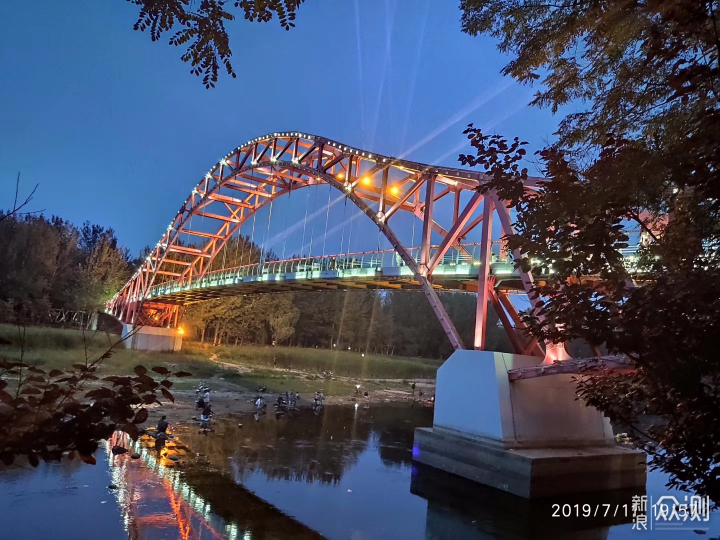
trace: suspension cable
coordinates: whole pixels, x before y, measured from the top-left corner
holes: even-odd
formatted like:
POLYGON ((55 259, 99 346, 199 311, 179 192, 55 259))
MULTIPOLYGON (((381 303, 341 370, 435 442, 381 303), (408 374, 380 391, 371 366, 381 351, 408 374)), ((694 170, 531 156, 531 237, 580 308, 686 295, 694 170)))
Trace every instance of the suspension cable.
MULTIPOLYGON (((314 236, 314 219, 311 226, 311 236, 309 248, 309 252, 308 257, 312 257, 312 248, 314 236)), ((315 202, 317 194, 317 185, 316 183, 316 188, 313 194, 313 201, 315 202)))
POLYGON ((268 218, 268 224, 265 236, 263 243, 261 254, 261 267, 263 267, 265 263, 265 257, 267 252, 266 249, 266 243, 269 238, 269 233, 273 207, 274 199, 271 199, 271 201, 268 218))
POLYGON ((303 232, 301 244, 301 251, 300 256, 302 259, 305 243, 305 237, 307 221, 309 202, 310 190, 309 188, 307 192, 306 203, 306 209, 303 227, 303 232))
POLYGON ((325 255, 327 232, 329 220, 330 203, 331 201, 332 189, 329 189, 327 208, 326 216, 325 231, 323 239, 323 245, 322 256, 324 257, 325 255))

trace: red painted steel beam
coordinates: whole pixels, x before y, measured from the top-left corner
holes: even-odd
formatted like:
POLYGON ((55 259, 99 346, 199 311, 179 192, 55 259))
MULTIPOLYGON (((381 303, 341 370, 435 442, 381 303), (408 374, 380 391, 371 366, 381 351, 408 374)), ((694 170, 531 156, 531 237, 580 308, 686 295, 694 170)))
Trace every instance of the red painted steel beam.
POLYGON ((432 227, 431 227, 433 212, 435 176, 429 176, 425 178, 426 189, 425 198, 425 213, 422 232, 421 243, 420 270, 425 277, 429 274, 430 254, 432 227))
POLYGON ((503 308, 494 289, 494 283, 489 283, 487 291, 488 296, 493 307, 498 316, 501 321, 514 349, 516 354, 523 354, 523 347, 519 340, 516 332, 507 314, 503 308))
POLYGON ((483 208, 483 223, 481 245, 480 265, 478 277, 478 291, 476 311, 476 321, 474 337, 474 349, 485 350, 486 342, 487 306, 488 300, 487 295, 490 282, 490 277, 489 272, 491 259, 492 225, 492 215, 494 204, 492 199, 485 197, 483 208))
POLYGON ((444 238, 438 249, 433 256, 428 266, 429 273, 431 273, 451 246, 452 247, 460 237, 460 231, 465 225, 484 197, 477 191, 466 206, 462 213, 455 222, 444 238))
POLYGON ((520 317, 519 313, 510 299, 505 292, 500 291, 498 294, 498 298, 503 306, 514 322, 515 328, 520 330, 524 335, 526 337, 527 343, 521 350, 521 354, 530 354, 535 356, 544 357, 545 353, 541 347, 537 339, 529 334, 527 327, 520 317))

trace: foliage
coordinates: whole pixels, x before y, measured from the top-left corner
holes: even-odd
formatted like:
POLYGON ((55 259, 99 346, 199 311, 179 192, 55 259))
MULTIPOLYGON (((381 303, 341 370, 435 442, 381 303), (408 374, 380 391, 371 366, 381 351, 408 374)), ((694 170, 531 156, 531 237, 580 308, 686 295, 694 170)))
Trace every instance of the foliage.
MULTIPOLYGON (((228 9, 229 0, 200 0, 196 3, 190 0, 127 0, 141 9, 133 29, 142 31, 149 30, 153 41, 159 40, 163 33, 178 28, 170 38, 169 43, 175 46, 187 45, 187 51, 181 56, 182 62, 190 62, 192 75, 203 76, 203 83, 206 88, 215 87, 221 63, 228 74, 235 78, 236 74, 230 60, 232 54, 225 24, 234 20, 235 16, 228 9)), ((247 21, 269 22, 276 14, 282 27, 288 30, 294 26, 296 11, 304 0, 233 0, 233 7, 242 11, 247 21)))
MULTIPOLYGON (((160 395, 172 401, 170 370, 160 366, 151 369, 162 378, 156 381, 142 365, 134 368, 135 376, 109 376, 102 378, 98 376, 101 363, 112 356, 115 344, 93 359, 86 354, 84 362, 75 364, 68 370, 53 369, 48 372, 23 361, 24 327, 19 326, 21 353, 19 362, 0 359, 0 460, 9 466, 21 455, 33 466, 37 466, 40 459, 47 461, 58 461, 68 452, 71 459, 77 454, 86 463, 96 463, 93 455, 100 441, 109 438, 117 429, 126 432, 135 440, 139 435, 138 426, 147 420, 148 412, 145 406, 159 401, 160 395)), ((175 372, 176 377, 189 376, 184 372, 175 372)))
MULTIPOLYGON (((334 376, 375 379, 393 379, 434 378, 436 370, 441 364, 443 360, 370 353, 361 353, 351 350, 335 348, 331 350, 320 348, 245 345, 241 346, 223 345, 214 347, 196 342, 183 343, 184 354, 207 357, 213 354, 217 355, 217 360, 227 364, 236 364, 252 369, 254 374, 274 373, 271 368, 296 371, 309 375, 312 380, 316 377, 321 378, 324 372, 332 372, 334 376)), ((280 375, 286 375, 281 370, 280 375)))
POLYGON ((295 325, 299 318, 299 311, 293 304, 293 299, 291 295, 278 295, 278 300, 268 318, 268 323, 271 329, 273 344, 278 344, 286 342, 295 333, 295 325))
MULTIPOLYGON (((283 293, 222 298, 193 304, 187 308, 183 324, 189 329, 188 336, 198 337, 202 343, 211 336, 213 344, 291 344, 305 347, 347 350, 432 358, 447 358, 453 351, 437 319, 422 293, 407 291, 385 292, 352 290, 335 291, 283 293)), ((440 298, 462 337, 468 344, 473 340, 476 303, 474 295, 463 293, 441 293, 440 298)), ((504 329, 497 327, 497 317, 491 306, 489 312, 489 343, 493 350, 512 350, 504 329)))
POLYGON ((534 104, 558 111, 561 106, 570 103, 587 102, 587 107, 567 116, 561 124, 560 134, 566 145, 602 144, 608 132, 623 136, 640 133, 649 137, 670 130, 685 129, 683 118, 689 115, 696 117, 717 106, 719 29, 717 0, 585 0, 553 2, 540 2, 533 0, 461 0, 463 30, 471 35, 489 34, 499 39, 499 50, 514 57, 502 71, 527 84, 544 77, 542 88, 536 93, 534 104))
POLYGON ((555 109, 572 101, 580 110, 562 121, 558 142, 538 154, 545 178, 540 195, 521 188, 525 171, 519 169, 523 143, 486 135, 471 126, 466 132, 477 155, 460 157, 461 161, 482 166, 492 177, 484 188, 510 200, 516 212, 516 230, 508 244, 525 255, 518 263, 528 270, 553 268, 554 274, 534 288, 542 300, 540 311, 524 316, 534 336, 557 342, 577 338, 633 359, 637 372, 588 374, 579 381, 579 396, 618 423, 632 427, 638 435, 635 442, 651 455, 651 464, 671 473, 670 485, 695 490, 720 502, 720 430, 716 419, 720 398, 720 365, 716 351, 720 338, 719 288, 720 268, 720 142, 718 94, 720 83, 717 1, 659 0, 655 2, 599 0, 549 4, 518 0, 464 0, 463 28, 470 33, 489 33, 501 39, 500 49, 515 55, 504 71, 525 82, 534 81, 542 71, 546 76, 534 103, 555 109), (627 229, 640 228, 642 245, 635 261, 628 266, 618 252, 632 243, 627 229), (643 430, 642 416, 658 418, 653 426, 643 430))
POLYGON ((0 261, 0 320, 12 320, 12 305, 20 302, 32 322, 43 322, 50 308, 61 308, 89 311, 99 309, 129 278, 132 272, 132 264, 128 251, 118 246, 113 230, 86 223, 79 229, 55 215, 48 220, 43 216, 26 215, 10 217, 0 221, 0 253, 4 254, 0 261))

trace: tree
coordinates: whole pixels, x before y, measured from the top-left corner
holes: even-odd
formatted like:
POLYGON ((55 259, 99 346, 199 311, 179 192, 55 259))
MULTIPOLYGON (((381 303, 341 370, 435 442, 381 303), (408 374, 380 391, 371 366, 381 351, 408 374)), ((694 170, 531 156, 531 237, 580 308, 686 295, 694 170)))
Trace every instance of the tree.
POLYGON ((81 230, 55 215, 48 220, 41 215, 22 215, 0 220, 0 251, 4 255, 0 260, 0 320, 13 320, 12 307, 19 302, 29 311, 28 322, 44 322, 49 309, 98 310, 128 280, 133 270, 128 251, 118 246, 113 230, 86 223, 81 230))
POLYGON ((101 233, 94 241, 83 250, 83 238, 81 237, 80 245, 85 255, 85 260, 78 272, 78 288, 75 302, 77 309, 88 311, 99 310, 112 295, 122 288, 131 275, 129 250, 125 249, 119 249, 112 229, 101 233))
POLYGON ((558 142, 538 154, 546 180, 541 194, 525 193, 520 186, 528 171, 520 168, 525 143, 486 135, 471 126, 466 132, 476 154, 459 156, 462 163, 482 167, 492 178, 481 190, 494 190, 516 210, 516 233, 507 238, 511 248, 518 248, 525 256, 517 262, 527 270, 552 267, 555 273, 533 290, 542 299, 540 311, 524 315, 534 336, 556 342, 578 338, 633 360, 635 373, 602 372, 579 378, 579 396, 615 421, 634 430, 634 442, 651 456, 651 465, 670 473, 670 485, 694 490, 720 502, 720 428, 716 420, 720 399, 720 363, 715 349, 720 343, 720 253, 720 152, 718 2, 679 0, 638 1, 590 0, 549 4, 520 0, 463 0, 463 29, 471 34, 488 33, 500 39, 500 49, 515 56, 503 71, 526 83, 546 74, 534 104, 555 109, 571 101, 581 109, 561 121, 558 142), (645 241, 631 265, 618 252, 629 245, 628 228, 638 227, 645 241), (650 428, 643 428, 642 417, 658 418, 650 428))
MULTIPOLYGON (((149 30, 153 41, 159 40, 164 32, 176 30, 169 40, 170 44, 176 46, 187 46, 186 52, 181 56, 182 61, 191 63, 191 73, 197 76, 203 76, 203 83, 206 88, 214 87, 217 81, 221 63, 229 75, 235 78, 236 74, 230 60, 232 55, 225 23, 234 21, 235 16, 227 9, 229 2, 225 0, 201 0, 197 3, 190 0, 127 0, 140 8, 139 17, 133 28, 140 31, 149 30)), ((242 12, 245 19, 250 21, 267 22, 277 16, 282 27, 288 30, 293 27, 296 11, 304 0, 235 0, 232 6, 242 12)))
POLYGON ((717 107, 720 36, 717 0, 584 0, 549 3, 532 0, 461 0, 462 29, 471 35, 489 34, 499 39, 499 50, 515 56, 502 72, 524 83, 534 83, 544 74, 543 86, 535 95, 534 104, 557 112, 562 105, 586 103, 587 107, 567 116, 560 125, 561 141, 566 146, 603 145, 608 132, 616 136, 639 135, 647 139, 674 131, 679 137, 694 126, 685 124, 688 119, 698 119, 717 107))
POLYGON ((272 296, 273 304, 269 309, 268 322, 271 329, 273 342, 275 344, 282 344, 292 337, 295 332, 295 327, 300 315, 299 311, 293 304, 293 294, 282 294, 272 296))

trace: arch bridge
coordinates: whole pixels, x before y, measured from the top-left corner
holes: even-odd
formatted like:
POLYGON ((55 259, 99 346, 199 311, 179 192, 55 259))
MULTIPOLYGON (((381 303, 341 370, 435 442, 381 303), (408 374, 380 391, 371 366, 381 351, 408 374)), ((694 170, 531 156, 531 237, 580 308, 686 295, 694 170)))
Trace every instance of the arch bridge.
MULTIPOLYGON (((455 349, 466 348, 438 297, 438 289, 471 291, 478 294, 474 348, 485 349, 488 302, 492 303, 517 353, 545 356, 542 344, 523 335, 524 326, 508 294, 515 293, 527 294, 535 281, 544 276, 515 269, 511 259, 522 255, 493 248, 493 221, 499 222, 502 236, 514 233, 508 206, 492 191, 482 194, 479 189, 488 179, 486 175, 473 171, 429 165, 377 154, 319 136, 298 132, 277 132, 253 139, 229 152, 200 179, 134 277, 108 302, 107 310, 127 324, 172 327, 179 324, 186 304, 225 295, 263 293, 288 290, 315 290, 364 288, 421 289, 455 349), (235 234, 262 209, 294 191, 316 185, 329 185, 340 192, 369 218, 392 246, 392 250, 271 260, 226 269, 217 257, 235 234), (404 244, 392 228, 398 215, 409 214, 423 226, 418 247, 404 244), (443 197, 452 200, 452 212, 434 212, 435 206, 443 197), (481 242, 466 243, 467 235, 479 227, 481 242), (181 233, 194 240, 183 242, 181 233), (431 243, 433 232, 440 242, 431 243)), ((529 177, 525 189, 537 191, 541 179, 529 177)), ((533 308, 537 299, 528 297, 533 308)))

